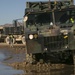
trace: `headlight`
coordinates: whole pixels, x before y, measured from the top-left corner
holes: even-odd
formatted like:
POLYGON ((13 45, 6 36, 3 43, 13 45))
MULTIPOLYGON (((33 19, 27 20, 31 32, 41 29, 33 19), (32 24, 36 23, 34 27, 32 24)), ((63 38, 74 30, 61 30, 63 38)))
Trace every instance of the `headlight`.
POLYGON ((31 33, 29 36, 29 39, 33 39, 33 35, 31 33))
POLYGON ((66 45, 65 48, 66 50, 68 47, 68 45, 66 45))
POLYGON ((66 35, 69 33, 67 32, 62 33, 65 35, 66 35))
POLYGON ((35 40, 38 36, 37 34, 34 34, 34 35, 35 40))

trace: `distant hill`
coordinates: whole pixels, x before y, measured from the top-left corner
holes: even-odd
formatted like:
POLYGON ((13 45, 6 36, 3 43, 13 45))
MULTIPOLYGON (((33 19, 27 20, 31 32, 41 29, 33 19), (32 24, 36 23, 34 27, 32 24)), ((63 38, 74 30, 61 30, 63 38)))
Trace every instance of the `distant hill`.
MULTIPOLYGON (((3 24, 5 25, 0 25, 0 27, 13 27, 15 25, 11 24, 3 24)), ((17 26, 23 26, 23 23, 19 22, 17 22, 17 26)))

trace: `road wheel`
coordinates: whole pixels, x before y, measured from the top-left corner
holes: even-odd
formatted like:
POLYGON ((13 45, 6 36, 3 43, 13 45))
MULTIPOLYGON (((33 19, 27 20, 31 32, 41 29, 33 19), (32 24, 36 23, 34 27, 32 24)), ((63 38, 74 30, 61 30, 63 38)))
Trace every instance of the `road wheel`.
POLYGON ((22 44, 26 45, 25 36, 23 36, 22 39, 22 44))
MULTIPOLYGON (((9 44, 11 43, 11 40, 9 36, 8 35, 5 39, 5 41, 8 45, 9 44)), ((15 39, 14 37, 12 42, 14 44, 15 43, 15 39)))
POLYGON ((10 44, 10 37, 8 36, 5 38, 5 42, 8 44, 10 44))

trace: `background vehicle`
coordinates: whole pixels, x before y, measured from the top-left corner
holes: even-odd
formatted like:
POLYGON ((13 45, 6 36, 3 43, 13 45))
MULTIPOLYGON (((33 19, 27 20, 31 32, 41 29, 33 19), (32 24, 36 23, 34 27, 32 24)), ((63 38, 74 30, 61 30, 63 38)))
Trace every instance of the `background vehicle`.
POLYGON ((75 33, 74 35, 75 29, 75 7, 72 3, 72 2, 68 0, 67 1, 63 0, 65 1, 61 0, 63 1, 57 1, 41 2, 29 2, 25 3, 27 4, 26 6, 24 18, 25 20, 25 37, 27 49, 27 61, 32 62, 30 61, 35 62, 37 62, 41 60, 41 58, 44 62, 59 63, 73 63, 73 55, 75 48, 75 33))
POLYGON ((16 20, 14 20, 12 25, 10 26, 1 26, 0 29, 0 42, 6 42, 8 45, 10 42, 10 38, 12 34, 13 37, 13 44, 16 43, 21 43, 25 44, 25 39, 24 32, 24 28, 23 23, 19 23, 17 18, 16 20))

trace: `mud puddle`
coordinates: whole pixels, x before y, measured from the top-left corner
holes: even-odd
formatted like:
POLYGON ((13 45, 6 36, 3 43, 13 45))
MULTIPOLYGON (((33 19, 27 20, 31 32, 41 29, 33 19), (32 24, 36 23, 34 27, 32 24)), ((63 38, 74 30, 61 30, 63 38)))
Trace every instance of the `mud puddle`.
POLYGON ((1 50, 0 48, 0 75, 75 75, 74 72, 74 66, 72 65, 64 65, 64 64, 60 67, 57 63, 57 67, 56 68, 58 69, 55 69, 55 65, 51 65, 49 68, 49 66, 47 67, 46 65, 44 69, 42 64, 42 66, 41 66, 37 64, 38 65, 32 65, 28 64, 31 66, 29 66, 25 63, 24 62, 23 60, 25 59, 25 50, 21 50, 17 49, 18 50, 11 50, 5 49, 1 50), (4 63, 7 63, 13 65, 12 67, 10 66, 8 66, 4 63), (15 69, 13 68, 16 67, 15 69), (21 63, 22 62, 24 63, 21 63), (26 64, 26 67, 25 65, 26 64))
POLYGON ((12 67, 8 66, 7 65, 3 63, 4 59, 6 59, 6 57, 1 51, 0 54, 0 75, 18 75, 22 74, 20 75, 24 74, 24 71, 22 70, 17 70, 12 67))

